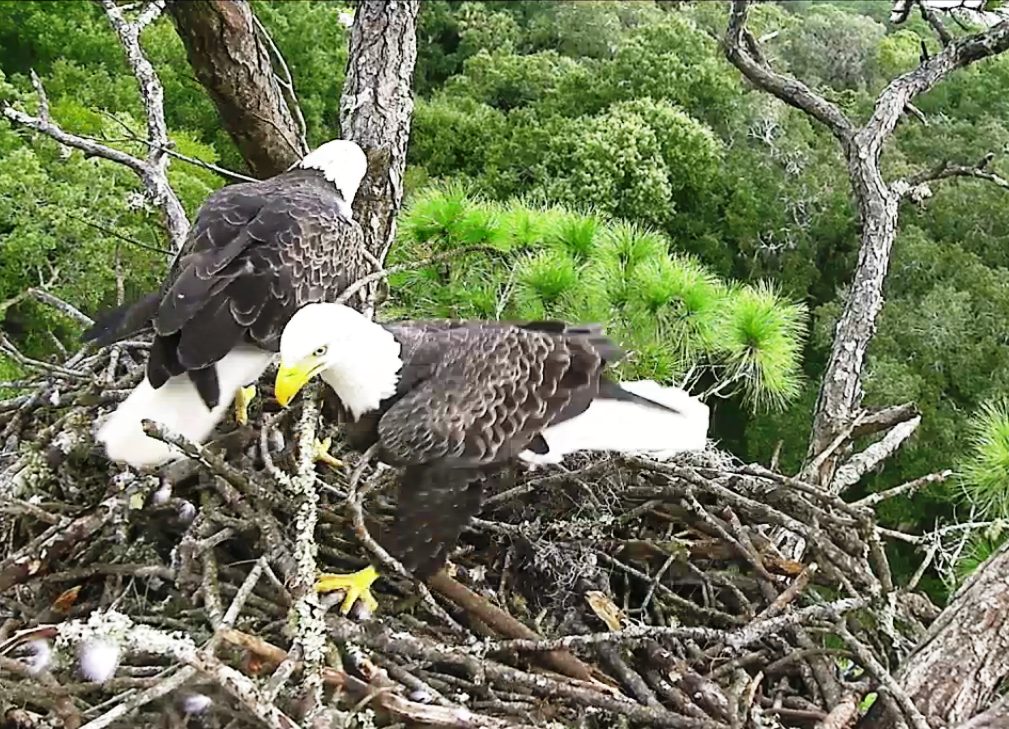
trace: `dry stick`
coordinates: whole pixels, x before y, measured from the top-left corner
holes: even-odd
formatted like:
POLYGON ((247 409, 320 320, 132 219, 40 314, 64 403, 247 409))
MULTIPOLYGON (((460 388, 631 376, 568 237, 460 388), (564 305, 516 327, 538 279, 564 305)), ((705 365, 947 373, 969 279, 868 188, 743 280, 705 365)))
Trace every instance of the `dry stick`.
POLYGON ((315 487, 315 460, 316 426, 319 413, 318 407, 319 383, 308 388, 302 401, 302 412, 297 428, 299 455, 296 475, 290 481, 290 488, 296 504, 295 530, 296 534, 295 558, 297 567, 292 592, 295 601, 292 607, 292 617, 295 622, 296 642, 300 647, 305 665, 304 678, 305 698, 308 704, 305 710, 305 723, 311 726, 323 703, 323 684, 322 673, 326 652, 326 628, 323 617, 324 613, 315 586, 317 578, 317 544, 315 540, 315 531, 317 523, 318 494, 315 487))
POLYGON ((164 6, 162 2, 150 2, 133 23, 126 21, 121 8, 112 0, 100 0, 108 19, 119 38, 129 65, 137 81, 145 109, 148 137, 152 144, 145 159, 142 177, 155 204, 161 206, 165 213, 168 231, 174 252, 179 252, 189 230, 188 216, 168 182, 167 174, 168 158, 163 150, 170 146, 164 111, 164 91, 153 65, 146 57, 140 44, 140 34, 144 27, 159 16, 164 6))
POLYGON ((477 653, 507 651, 555 651, 606 643, 618 643, 624 646, 632 647, 657 637, 668 637, 689 640, 709 641, 725 639, 732 635, 720 630, 706 628, 647 626, 632 626, 621 630, 598 633, 569 635, 550 640, 536 640, 522 639, 479 643, 459 650, 468 653, 477 653))
POLYGON ((848 629, 843 618, 836 620, 835 631, 855 654, 857 661, 881 684, 880 689, 888 693, 897 702, 912 725, 916 729, 930 729, 928 722, 907 694, 900 686, 889 672, 879 663, 866 646, 859 641, 848 629))
POLYGON ((262 514, 253 509, 241 499, 240 493, 248 494, 266 499, 267 494, 252 480, 204 447, 196 444, 180 435, 149 419, 143 419, 142 424, 145 434, 179 448, 185 455, 200 462, 218 478, 214 480, 215 487, 227 503, 236 509, 241 517, 259 528, 270 551, 287 560, 289 555, 284 543, 278 524, 271 514, 262 514))
POLYGON ((531 492, 541 492, 546 489, 559 485, 563 485, 574 480, 598 475, 613 468, 611 461, 604 460, 587 467, 578 471, 561 473, 533 479, 498 494, 490 496, 483 501, 483 508, 498 504, 531 492))
POLYGON ((26 293, 41 302, 49 305, 56 309, 68 317, 77 321, 85 326, 90 326, 94 323, 91 318, 81 312, 74 306, 62 300, 43 289, 42 288, 28 288, 26 293))
POLYGON ((845 729, 849 726, 857 716, 858 704, 858 697, 852 693, 846 693, 841 701, 822 720, 816 729, 845 729))
MULTIPOLYGON (((429 579, 430 586, 501 634, 515 637, 521 642, 533 642, 542 641, 541 637, 527 626, 451 577, 443 568, 429 579)), ((576 657, 563 649, 547 649, 543 658, 553 669, 568 676, 599 685, 602 690, 614 691, 614 687, 599 680, 591 668, 576 657)))
POLYGON ((721 611, 716 609, 704 607, 684 598, 662 583, 654 583, 649 575, 612 557, 608 553, 596 549, 596 556, 603 561, 621 570, 650 584, 655 584, 660 593, 676 607, 695 614, 704 619, 723 626, 738 626, 746 623, 745 619, 721 611))
MULTIPOLYGON (((356 695, 366 696, 378 689, 373 700, 382 708, 397 717, 417 723, 466 729, 504 729, 512 726, 508 722, 488 717, 479 717, 467 709, 426 705, 411 701, 392 691, 394 685, 380 673, 371 678, 370 684, 339 670, 326 667, 323 671, 323 679, 327 685, 344 688, 356 695)), ((235 630, 228 630, 223 638, 232 644, 246 649, 272 662, 282 663, 289 658, 287 652, 257 637, 235 630)))
POLYGON ((20 584, 35 576, 47 572, 50 566, 60 560, 79 543, 89 537, 108 523, 126 513, 129 508, 129 497, 125 494, 117 494, 102 502, 99 506, 89 513, 74 520, 64 527, 53 527, 49 537, 38 544, 33 542, 5 561, 6 566, 0 572, 0 595, 15 585, 20 584))
POLYGON ((184 666, 172 675, 160 681, 153 686, 143 691, 130 695, 128 699, 120 703, 105 713, 84 725, 79 729, 104 729, 117 721, 130 715, 144 706, 169 694, 182 686, 195 677, 198 673, 197 669, 191 666, 184 666))
POLYGON ((747 647, 769 635, 791 626, 802 625, 818 620, 836 620, 839 616, 851 611, 864 608, 871 604, 870 598, 843 598, 829 603, 802 608, 786 615, 753 622, 744 628, 726 636, 726 644, 737 650, 747 647))
POLYGON ((480 661, 456 651, 432 647, 416 637, 399 633, 375 635, 366 632, 364 628, 344 618, 330 624, 334 634, 344 639, 389 653, 405 656, 437 664, 445 664, 472 671, 479 671, 487 680, 522 689, 538 696, 567 699, 578 705, 595 707, 626 717, 631 720, 674 729, 724 729, 725 725, 711 720, 687 718, 663 709, 642 706, 627 699, 618 699, 594 689, 556 680, 547 676, 530 673, 494 662, 480 661))
POLYGON ((818 565, 814 562, 806 567, 785 591, 782 592, 774 602, 769 605, 766 609, 756 616, 757 620, 769 619, 776 616, 780 613, 803 592, 808 585, 818 569, 818 565))
POLYGON ((941 483, 954 473, 949 469, 943 471, 927 475, 886 490, 870 494, 862 499, 851 503, 852 508, 871 508, 885 500, 905 494, 911 494, 920 490, 933 483, 941 483))

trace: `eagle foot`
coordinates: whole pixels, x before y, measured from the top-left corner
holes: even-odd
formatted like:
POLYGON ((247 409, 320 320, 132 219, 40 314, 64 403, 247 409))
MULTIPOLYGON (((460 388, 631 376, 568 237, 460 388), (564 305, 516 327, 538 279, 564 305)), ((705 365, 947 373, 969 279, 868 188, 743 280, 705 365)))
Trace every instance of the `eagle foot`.
POLYGON ((340 608, 340 612, 345 615, 349 613, 358 598, 373 613, 378 607, 378 603, 369 588, 378 579, 378 573, 372 565, 361 570, 350 574, 323 573, 318 576, 315 587, 317 592, 331 592, 339 590, 345 590, 345 596, 340 608))
POLYGON ((235 418, 237 423, 242 426, 247 425, 249 420, 248 411, 249 406, 257 394, 257 389, 255 384, 238 389, 235 399, 235 418))
POLYGON ((328 437, 323 440, 316 440, 314 448, 315 450, 315 462, 323 462, 335 468, 341 468, 346 464, 341 460, 336 458, 328 452, 331 446, 332 439, 328 437))

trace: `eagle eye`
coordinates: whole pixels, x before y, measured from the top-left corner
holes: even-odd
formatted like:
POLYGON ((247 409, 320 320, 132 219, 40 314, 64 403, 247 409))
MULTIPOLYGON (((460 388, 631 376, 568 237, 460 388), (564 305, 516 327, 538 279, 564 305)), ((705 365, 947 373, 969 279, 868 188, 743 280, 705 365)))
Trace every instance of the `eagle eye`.
POLYGON ((326 353, 328 348, 325 345, 320 347, 313 352, 313 356, 319 358, 323 357, 326 353))

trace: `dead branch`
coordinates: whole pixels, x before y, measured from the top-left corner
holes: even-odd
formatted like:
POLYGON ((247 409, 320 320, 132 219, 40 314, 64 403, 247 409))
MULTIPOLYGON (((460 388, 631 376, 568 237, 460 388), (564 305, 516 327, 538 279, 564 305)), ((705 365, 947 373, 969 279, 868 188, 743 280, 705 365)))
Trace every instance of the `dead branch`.
MULTIPOLYGON (((941 52, 922 61, 918 68, 893 80, 878 96, 872 116, 864 126, 857 128, 838 108, 795 79, 771 70, 746 26, 749 2, 734 0, 724 41, 726 56, 755 86, 822 122, 840 142, 858 206, 863 231, 858 264, 836 332, 830 357, 822 381, 809 448, 809 460, 824 452, 835 439, 849 428, 860 408, 862 398, 861 377, 866 350, 875 331, 875 322, 883 303, 882 291, 896 230, 899 200, 908 192, 908 181, 884 182, 878 165, 883 143, 915 97, 927 91, 956 70, 1009 49, 1009 21, 1002 22, 986 31, 952 40, 941 52)), ((842 449, 818 465, 816 473, 804 471, 804 477, 826 488, 833 488, 838 467, 845 454, 842 449)))
POLYGON ((188 216, 167 179, 168 157, 164 151, 171 146, 164 117, 163 90, 156 73, 142 50, 139 38, 141 31, 160 14, 162 6, 160 2, 150 2, 134 21, 127 20, 124 11, 111 0, 102 0, 102 4, 111 25, 116 32, 137 82, 146 115, 149 151, 145 160, 65 131, 49 118, 48 103, 43 89, 36 76, 33 80, 38 98, 38 113, 35 117, 7 105, 3 107, 3 115, 14 124, 32 129, 48 136, 61 144, 78 149, 90 156, 97 156, 128 167, 136 173, 143 183, 148 200, 162 210, 173 254, 180 249, 188 234, 189 228, 188 216))

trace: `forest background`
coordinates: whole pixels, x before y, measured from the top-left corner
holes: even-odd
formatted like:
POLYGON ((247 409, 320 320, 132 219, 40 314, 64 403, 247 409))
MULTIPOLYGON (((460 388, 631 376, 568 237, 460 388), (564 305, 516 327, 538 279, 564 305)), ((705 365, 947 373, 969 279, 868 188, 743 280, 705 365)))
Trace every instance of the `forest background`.
MULTIPOLYGON (((508 313, 523 316, 549 312, 605 316, 615 294, 596 298, 576 264, 595 249, 578 247, 602 225, 634 224, 635 241, 694 258, 699 276, 774 286, 773 299, 801 330, 800 368, 756 398, 744 389, 711 398, 714 440, 745 462, 769 463, 778 452, 783 473, 796 473, 804 460, 820 378, 858 254, 858 219, 840 150, 830 133, 803 114, 748 86, 717 45, 728 19, 722 3, 584 2, 431 2, 420 11, 413 124, 408 159, 405 214, 391 263, 422 258, 434 248, 497 241, 499 212, 563 205, 570 214, 553 216, 568 249, 541 253, 516 267, 460 262, 395 276, 384 315, 486 316, 501 314, 502 291, 509 291, 508 313), (425 224, 454 217, 439 237, 425 224)), ((1004 188, 961 178, 932 185, 930 197, 904 202, 877 334, 869 348, 865 405, 912 403, 923 413, 917 432, 880 471, 861 480, 858 492, 877 491, 947 468, 966 469, 979 412, 1001 427, 1005 451, 993 453, 1009 465, 1009 430, 1002 393, 1009 392, 1009 209, 1004 188)), ((0 121, 0 308, 3 330, 24 353, 45 359, 75 345, 80 326, 22 293, 40 284, 88 314, 151 289, 164 274, 163 236, 131 170, 75 153, 0 121)), ((143 134, 143 112, 133 78, 100 7, 85 2, 0 2, 0 100, 34 107, 33 70, 47 93, 51 116, 66 130, 130 149, 143 134)), ((934 32, 915 14, 899 27, 887 23, 891 2, 792 2, 756 6, 750 23, 776 68, 792 73, 860 122, 869 116, 876 95, 893 77, 918 65, 923 38, 933 45, 934 32)), ((1009 58, 999 57, 960 71, 915 102, 928 126, 910 116, 901 122, 885 148, 882 167, 889 178, 932 167, 945 160, 968 165, 993 153, 988 169, 1007 177, 1004 156, 1009 146, 1009 58)), ((349 30, 330 2, 252 2, 290 67, 312 147, 336 136, 349 30)), ((176 152, 238 171, 244 163, 191 69, 175 29, 165 17, 144 30, 144 46, 165 87, 165 113, 176 152)), ((879 506, 882 523, 920 531, 965 514, 964 478, 952 478, 908 499, 892 499, 879 506)), ((648 340, 648 307, 625 320, 621 338, 642 351, 637 374, 680 380, 686 359, 648 340)), ((226 177, 176 159, 168 175, 189 215, 226 177)), ((999 528, 976 537, 963 564, 976 564, 1002 540, 999 528)), ((890 546, 892 563, 905 580, 918 561, 890 546)), ((13 361, 0 359, 0 382, 22 376, 13 361)), ((1006 472, 981 484, 992 494, 1005 488, 1006 472)), ((662 286, 664 271, 659 267, 637 282, 662 286)), ((948 588, 935 575, 922 584, 937 596, 948 588)), ((1008 502, 989 499, 990 517, 1004 514, 1008 502)))

